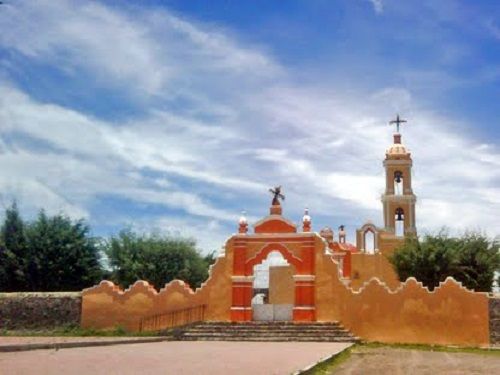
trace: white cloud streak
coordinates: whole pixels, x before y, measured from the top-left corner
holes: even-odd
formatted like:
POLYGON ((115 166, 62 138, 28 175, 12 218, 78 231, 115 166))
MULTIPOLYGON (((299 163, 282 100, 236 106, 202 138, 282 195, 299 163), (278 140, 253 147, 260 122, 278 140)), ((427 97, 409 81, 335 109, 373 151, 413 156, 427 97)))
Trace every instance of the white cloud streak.
MULTIPOLYGON (((460 228, 476 226, 495 234, 500 226, 497 213, 499 209, 500 155, 496 145, 479 143, 467 132, 468 124, 457 124, 456 119, 443 118, 429 109, 422 109, 408 90, 386 87, 361 97, 316 85, 297 85, 284 67, 257 47, 246 46, 223 31, 197 24, 164 11, 134 10, 135 14, 92 2, 51 1, 47 2, 20 2, 0 12, 0 24, 7 26, 0 36, 0 47, 20 54, 28 61, 46 64, 66 72, 68 79, 83 73, 138 99, 145 114, 115 121, 102 119, 57 103, 44 103, 4 80, 0 88, 0 122, 2 126, 0 149, 1 187, 11 195, 17 195, 29 207, 43 206, 52 211, 64 210, 73 216, 93 218, 91 207, 99 197, 107 195, 181 211, 184 217, 151 217, 151 225, 186 226, 185 232, 198 236, 204 248, 213 247, 213 241, 226 237, 228 225, 232 229, 241 208, 246 208, 253 217, 264 215, 267 209, 267 187, 276 183, 284 184, 290 216, 298 218, 303 207, 309 205, 312 215, 345 217, 360 226, 367 218, 381 224, 381 205, 379 199, 384 183, 381 161, 390 142, 391 129, 383 124, 396 112, 405 112, 411 121, 404 133, 404 140, 412 150, 415 164, 415 191, 419 198, 417 217, 419 228, 432 230, 444 225, 460 228), (203 228, 212 231, 210 245, 205 245, 203 228), (183 105, 171 105, 180 98, 183 105)), ((149 222, 137 219, 143 228, 149 222)), ((320 222, 334 226, 341 223, 320 222)))

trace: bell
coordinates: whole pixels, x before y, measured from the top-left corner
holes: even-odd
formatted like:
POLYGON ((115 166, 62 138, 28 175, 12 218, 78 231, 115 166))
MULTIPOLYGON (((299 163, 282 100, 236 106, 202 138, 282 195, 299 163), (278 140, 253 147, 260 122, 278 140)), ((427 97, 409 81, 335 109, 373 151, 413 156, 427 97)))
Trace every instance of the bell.
POLYGON ((396 216, 396 221, 403 221, 404 219, 403 220, 403 215, 404 213, 402 209, 397 209, 396 212, 397 218, 396 216))
POLYGON ((395 182, 397 183, 401 183, 402 175, 402 173, 398 171, 398 172, 395 173, 395 182))

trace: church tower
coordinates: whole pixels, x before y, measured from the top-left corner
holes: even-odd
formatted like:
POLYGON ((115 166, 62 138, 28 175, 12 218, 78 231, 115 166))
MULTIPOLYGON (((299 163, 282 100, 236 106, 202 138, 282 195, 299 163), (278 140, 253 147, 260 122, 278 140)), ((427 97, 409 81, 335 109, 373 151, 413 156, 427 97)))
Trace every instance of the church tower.
POLYGON ((396 124, 397 128, 394 138, 394 143, 387 149, 385 159, 383 163, 386 175, 386 187, 385 192, 382 197, 385 231, 391 233, 398 237, 416 234, 415 215, 415 211, 416 197, 413 193, 411 171, 412 163, 411 154, 401 142, 401 135, 399 131, 399 125, 407 121, 400 119, 398 115, 396 120, 390 122, 396 124))

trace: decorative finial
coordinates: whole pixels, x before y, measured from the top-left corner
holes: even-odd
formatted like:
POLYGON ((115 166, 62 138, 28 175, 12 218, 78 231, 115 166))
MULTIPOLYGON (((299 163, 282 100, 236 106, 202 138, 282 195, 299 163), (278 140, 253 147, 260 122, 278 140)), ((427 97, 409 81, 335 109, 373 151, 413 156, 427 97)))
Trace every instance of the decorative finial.
POLYGON ((303 232, 310 232, 311 230, 311 215, 310 217, 308 208, 305 208, 304 213, 303 220, 302 218, 303 224, 303 232))
POLYGON ((339 228, 339 243, 345 243, 346 241, 346 234, 345 227, 344 225, 340 225, 339 228))
POLYGON ((246 216, 246 211, 243 210, 239 219, 239 233, 247 233, 248 229, 248 222, 246 216))
POLYGON ((399 133, 400 131, 400 125, 408 122, 405 120, 400 118, 399 114, 398 113, 396 119, 389 122, 390 125, 396 124, 396 132, 399 133))
POLYGON ((281 193, 281 185, 279 186, 277 186, 273 189, 269 189, 269 190, 273 195, 272 205, 275 206, 281 205, 280 204, 279 198, 280 199, 284 201, 285 200, 285 196, 282 194, 281 193))

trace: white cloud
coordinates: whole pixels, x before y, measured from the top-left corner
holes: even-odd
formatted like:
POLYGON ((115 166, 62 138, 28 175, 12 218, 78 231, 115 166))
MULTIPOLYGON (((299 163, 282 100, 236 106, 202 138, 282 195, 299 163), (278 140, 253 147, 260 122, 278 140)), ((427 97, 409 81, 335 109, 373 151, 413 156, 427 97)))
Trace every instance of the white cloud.
POLYGON ((372 5, 374 9, 374 11, 378 14, 384 13, 383 12, 384 8, 384 4, 383 4, 382 0, 368 0, 372 5))
MULTIPOLYGON (((18 194, 31 208, 46 205, 53 210, 66 210, 75 216, 93 217, 90 206, 103 195, 123 198, 138 203, 166 207, 183 215, 165 214, 165 218, 137 219, 142 226, 155 225, 194 234, 207 249, 230 233, 223 233, 236 222, 240 209, 246 208, 252 218, 265 215, 268 202, 267 187, 282 183, 286 196, 286 214, 299 219, 303 207, 309 205, 313 217, 346 217, 360 225, 368 218, 381 225, 382 209, 379 198, 383 188, 382 161, 392 133, 387 122, 395 112, 403 112, 410 121, 404 131, 404 141, 413 152, 415 169, 414 186, 419 199, 417 218, 420 228, 436 229, 443 225, 462 227, 477 226, 495 233, 498 229, 500 158, 497 146, 476 141, 468 131, 469 125, 421 108, 409 90, 383 87, 375 92, 347 93, 319 84, 298 86, 286 69, 259 48, 246 46, 224 31, 196 24, 168 13, 137 10, 133 19, 129 12, 90 2, 21 2, 0 13, 0 23, 9 26, 0 36, 0 46, 24 55, 27 61, 43 62, 74 75, 84 72, 137 97, 144 113, 121 120, 105 120, 57 103, 43 103, 5 81, 0 87, 0 122, 2 126, 0 149, 1 187, 18 194), (181 97, 183 105, 172 105, 170 99, 181 97), (464 212, 458 221, 457 212, 464 212)), ((335 226, 341 223, 319 222, 318 227, 327 224, 335 226)))

